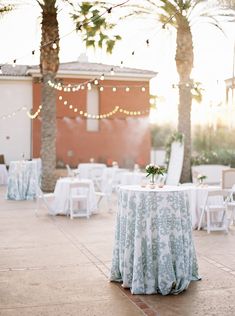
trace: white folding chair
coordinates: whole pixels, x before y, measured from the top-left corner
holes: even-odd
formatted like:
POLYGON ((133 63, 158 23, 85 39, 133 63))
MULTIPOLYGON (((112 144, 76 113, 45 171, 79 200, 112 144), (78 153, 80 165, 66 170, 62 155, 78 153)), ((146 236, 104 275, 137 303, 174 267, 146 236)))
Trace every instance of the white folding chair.
POLYGON ((229 194, 229 192, 225 190, 215 190, 211 191, 208 191, 207 197, 204 206, 202 206, 201 211, 200 222, 199 220, 198 230, 200 230, 201 229, 204 217, 206 214, 206 224, 207 232, 209 233, 212 231, 219 231, 224 230, 228 233, 228 226, 227 209, 227 205, 229 194), (212 215, 214 215, 214 221, 212 221, 212 215))
POLYGON ((83 182, 76 182, 74 183, 70 183, 69 194, 69 210, 70 218, 72 219, 75 217, 85 217, 89 218, 90 214, 89 203, 89 189, 90 191, 89 183, 83 182))
POLYGON ((69 177, 74 177, 78 175, 79 173, 79 169, 71 169, 69 165, 67 164, 66 163, 67 175, 69 177))
POLYGON ((106 168, 96 166, 92 168, 89 171, 89 178, 93 180, 94 184, 96 189, 100 191, 101 190, 102 182, 103 178, 104 170, 106 170, 106 168))
POLYGON ((103 174, 101 183, 97 191, 96 189, 95 193, 98 198, 97 205, 99 209, 100 205, 100 204, 103 199, 105 199, 108 211, 112 211, 112 205, 111 201, 112 197, 112 193, 114 188, 115 183, 114 182, 115 174, 116 170, 113 170, 113 172, 108 172, 108 170, 106 169, 103 174))
POLYGON ((50 215, 54 215, 54 210, 52 206, 53 201, 55 196, 54 197, 54 193, 43 193, 43 192, 39 186, 38 184, 36 192, 36 206, 35 213, 37 217, 38 213, 38 212, 40 208, 41 201, 42 201, 47 210, 50 215))
POLYGON ((68 177, 70 177, 74 176, 74 174, 72 170, 68 164, 66 164, 67 174, 68 177))

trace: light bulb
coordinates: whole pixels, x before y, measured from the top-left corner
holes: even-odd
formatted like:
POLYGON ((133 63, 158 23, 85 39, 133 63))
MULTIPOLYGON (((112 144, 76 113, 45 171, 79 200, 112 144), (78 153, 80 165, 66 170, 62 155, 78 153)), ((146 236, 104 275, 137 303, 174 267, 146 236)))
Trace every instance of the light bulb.
POLYGON ((57 49, 57 45, 55 41, 54 41, 52 45, 53 50, 54 49, 57 49))

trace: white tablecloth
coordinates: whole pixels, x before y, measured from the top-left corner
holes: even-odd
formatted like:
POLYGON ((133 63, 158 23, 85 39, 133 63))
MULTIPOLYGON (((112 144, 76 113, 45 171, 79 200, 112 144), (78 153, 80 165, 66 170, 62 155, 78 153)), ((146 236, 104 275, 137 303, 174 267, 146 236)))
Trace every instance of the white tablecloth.
POLYGON ((104 164, 100 163, 80 163, 78 166, 79 174, 79 178, 82 179, 93 179, 93 178, 96 174, 100 173, 101 177, 102 176, 102 172, 108 167, 104 164))
POLYGON ((78 183, 80 182, 89 184, 89 203, 88 201, 89 207, 89 214, 95 213, 97 210, 97 203, 96 198, 93 181, 88 179, 81 180, 77 178, 72 178, 66 177, 68 178, 62 178, 58 179, 55 187, 54 194, 55 197, 52 206, 55 215, 58 214, 65 214, 65 215, 69 213, 69 189, 70 183, 78 183))
POLYGON ((39 178, 37 162, 33 161, 27 161, 22 160, 22 161, 10 161, 9 172, 7 191, 7 199, 14 200, 30 200, 35 199, 37 191, 37 187, 39 183, 39 178))
POLYGON ((192 236, 191 219, 187 192, 184 188, 176 187, 167 187, 160 189, 141 188, 140 186, 120 186, 118 198, 118 212, 116 222, 115 238, 111 271, 110 280, 113 281, 122 282, 124 287, 130 288, 133 294, 149 294, 160 293, 164 295, 171 293, 176 295, 186 289, 191 281, 199 279, 198 272, 197 261, 192 236))
POLYGON ((119 173, 118 176, 120 185, 139 185, 143 182, 149 182, 149 181, 146 177, 146 173, 138 172, 121 172, 123 173, 119 173))
POLYGON ((0 164, 0 185, 6 185, 7 183, 8 178, 8 174, 7 169, 5 164, 0 164))

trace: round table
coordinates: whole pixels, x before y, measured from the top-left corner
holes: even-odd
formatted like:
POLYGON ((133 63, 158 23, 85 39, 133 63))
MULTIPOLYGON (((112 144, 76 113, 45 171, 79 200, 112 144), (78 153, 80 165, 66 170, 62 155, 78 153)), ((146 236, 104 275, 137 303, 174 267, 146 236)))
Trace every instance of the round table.
POLYGON ((37 187, 39 184, 39 180, 38 167, 36 161, 27 161, 22 160, 22 161, 10 161, 9 171, 7 191, 7 199, 14 200, 32 200, 36 197, 37 191, 37 187))
POLYGON ((58 214, 62 214, 67 215, 69 212, 69 197, 70 183, 88 183, 89 185, 89 211, 88 209, 89 214, 91 214, 97 212, 97 204, 94 186, 93 181, 89 179, 80 179, 72 177, 68 177, 64 178, 61 178, 57 180, 54 192, 54 200, 52 205, 52 209, 53 209, 55 215, 58 214))
POLYGON ((188 195, 187 190, 181 187, 168 187, 152 189, 148 186, 144 188, 140 186, 120 186, 118 196, 118 210, 116 222, 116 228, 110 279, 112 281, 122 282, 124 287, 130 288, 133 294, 147 294, 160 293, 164 295, 172 293, 177 294, 186 289, 191 281, 199 279, 197 262, 192 235, 191 215, 188 200, 188 195))

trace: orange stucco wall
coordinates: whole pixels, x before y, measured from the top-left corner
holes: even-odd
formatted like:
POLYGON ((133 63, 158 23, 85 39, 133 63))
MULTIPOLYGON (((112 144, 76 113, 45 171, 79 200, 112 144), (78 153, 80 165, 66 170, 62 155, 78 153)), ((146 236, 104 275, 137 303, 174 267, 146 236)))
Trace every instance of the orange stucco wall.
MULTIPOLYGON (((81 162, 88 162, 91 157, 100 162, 105 162, 109 164, 113 161, 117 161, 120 166, 131 166, 135 163, 142 165, 149 163, 150 155, 150 133, 148 117, 148 113, 138 116, 127 117, 124 113, 118 112, 109 118, 99 120, 99 132, 88 132, 86 129, 86 118, 78 114, 82 109, 85 113, 86 109, 87 89, 74 92, 69 92, 57 91, 57 159, 74 166, 81 162), (68 107, 71 103, 79 111, 76 113, 68 107), (64 105, 64 100, 68 100, 68 105, 64 105), (62 95, 62 101, 58 98, 62 95)), ((99 93, 99 113, 103 114, 111 111, 117 106, 129 111, 145 111, 149 109, 149 90, 147 81, 125 81, 105 80, 101 82, 105 90, 99 93), (141 86, 146 86, 146 91, 141 91, 141 86), (127 86, 131 89, 129 92, 124 91, 127 86), (116 87, 117 91, 113 92, 111 87, 116 87)), ((40 156, 40 128, 41 122, 39 117, 33 121, 33 156, 36 157, 40 156)), ((41 83, 33 83, 33 96, 34 112, 41 103, 41 83)), ((64 79, 63 84, 78 84, 85 81, 84 79, 64 79)))

